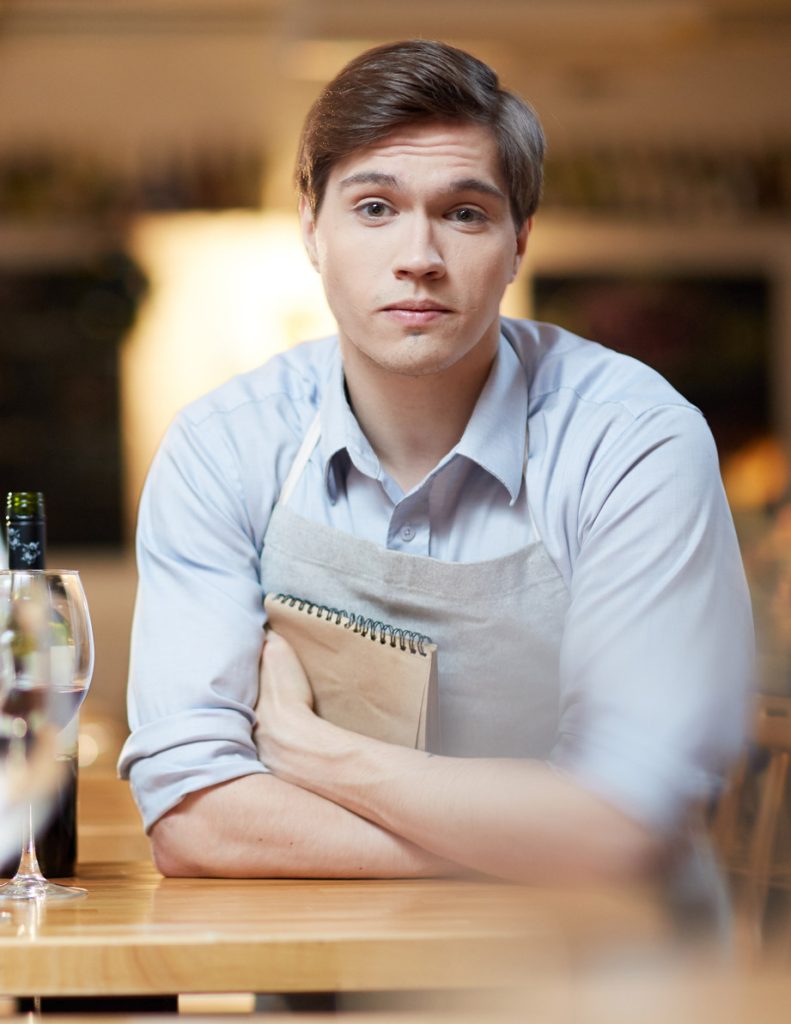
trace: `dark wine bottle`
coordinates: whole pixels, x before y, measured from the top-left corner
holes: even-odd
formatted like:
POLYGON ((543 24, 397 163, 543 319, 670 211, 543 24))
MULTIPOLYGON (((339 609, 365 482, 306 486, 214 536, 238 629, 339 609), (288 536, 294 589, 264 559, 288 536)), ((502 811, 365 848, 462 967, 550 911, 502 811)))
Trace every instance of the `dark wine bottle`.
MULTIPOLYGON (((38 861, 44 876, 55 878, 74 875, 76 862, 77 732, 78 732, 76 715, 59 737, 59 756, 64 762, 64 780, 55 798, 55 804, 51 817, 37 832, 35 838, 38 861)), ((10 492, 7 496, 4 522, 9 569, 44 569, 46 553, 46 520, 43 494, 39 492, 10 492)), ((0 866, 0 876, 9 877, 15 873, 19 858, 0 866)))

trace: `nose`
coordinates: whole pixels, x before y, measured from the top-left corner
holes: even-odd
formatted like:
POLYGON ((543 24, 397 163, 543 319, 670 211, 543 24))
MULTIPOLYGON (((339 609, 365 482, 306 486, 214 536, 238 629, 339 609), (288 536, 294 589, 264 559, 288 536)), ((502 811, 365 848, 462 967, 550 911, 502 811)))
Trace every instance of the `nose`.
POLYGON ((393 265, 393 272, 398 279, 423 278, 435 279, 444 276, 446 271, 445 264, 431 221, 428 217, 418 215, 402 216, 396 252, 393 265))

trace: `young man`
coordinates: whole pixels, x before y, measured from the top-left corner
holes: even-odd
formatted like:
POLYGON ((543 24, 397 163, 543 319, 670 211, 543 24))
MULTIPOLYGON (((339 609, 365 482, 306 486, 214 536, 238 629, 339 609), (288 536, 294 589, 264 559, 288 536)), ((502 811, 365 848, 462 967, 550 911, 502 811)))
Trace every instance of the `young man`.
POLYGON ((679 841, 693 808, 710 797, 739 742, 751 661, 751 619, 740 560, 710 434, 701 415, 650 369, 550 325, 501 319, 498 305, 524 254, 540 191, 543 136, 535 115, 472 56, 439 43, 415 41, 374 49, 351 63, 326 89, 307 118, 299 158, 300 213, 307 253, 323 280, 339 336, 301 346, 191 405, 175 420, 152 467, 139 514, 140 587, 134 628, 130 704, 133 732, 121 756, 165 874, 256 876, 400 876, 474 870, 524 880, 633 875, 648 870, 679 841), (382 743, 335 727, 313 714, 310 689, 293 650, 275 635, 261 648, 264 592, 283 592, 419 630, 438 642, 442 749, 438 756, 382 743))

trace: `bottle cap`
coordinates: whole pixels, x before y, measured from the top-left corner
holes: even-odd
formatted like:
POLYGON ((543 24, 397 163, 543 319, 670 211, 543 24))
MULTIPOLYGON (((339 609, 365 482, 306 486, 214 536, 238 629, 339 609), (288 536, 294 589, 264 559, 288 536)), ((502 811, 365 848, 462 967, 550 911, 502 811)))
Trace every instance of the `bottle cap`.
POLYGON ((8 492, 6 502, 6 518, 13 520, 43 520, 45 516, 44 497, 43 492, 8 492))

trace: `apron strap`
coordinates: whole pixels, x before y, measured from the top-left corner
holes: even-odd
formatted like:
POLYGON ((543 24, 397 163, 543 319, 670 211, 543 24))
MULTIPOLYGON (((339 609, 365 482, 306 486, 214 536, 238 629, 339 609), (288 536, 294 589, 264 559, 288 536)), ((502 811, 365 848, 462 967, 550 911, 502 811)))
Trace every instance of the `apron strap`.
POLYGON ((283 485, 277 502, 284 507, 289 501, 299 479, 313 452, 321 434, 320 419, 320 414, 317 412, 302 442, 283 485))
MULTIPOLYGON (((505 324, 501 322, 501 334, 510 345, 525 374, 525 380, 529 404, 529 384, 530 378, 526 367, 515 341, 511 336, 505 324)), ((522 477, 525 487, 527 487, 528 453, 529 449, 529 426, 525 424, 525 437, 522 470, 522 477)), ((532 536, 535 541, 540 541, 541 537, 538 528, 528 494, 526 502, 532 536)))

